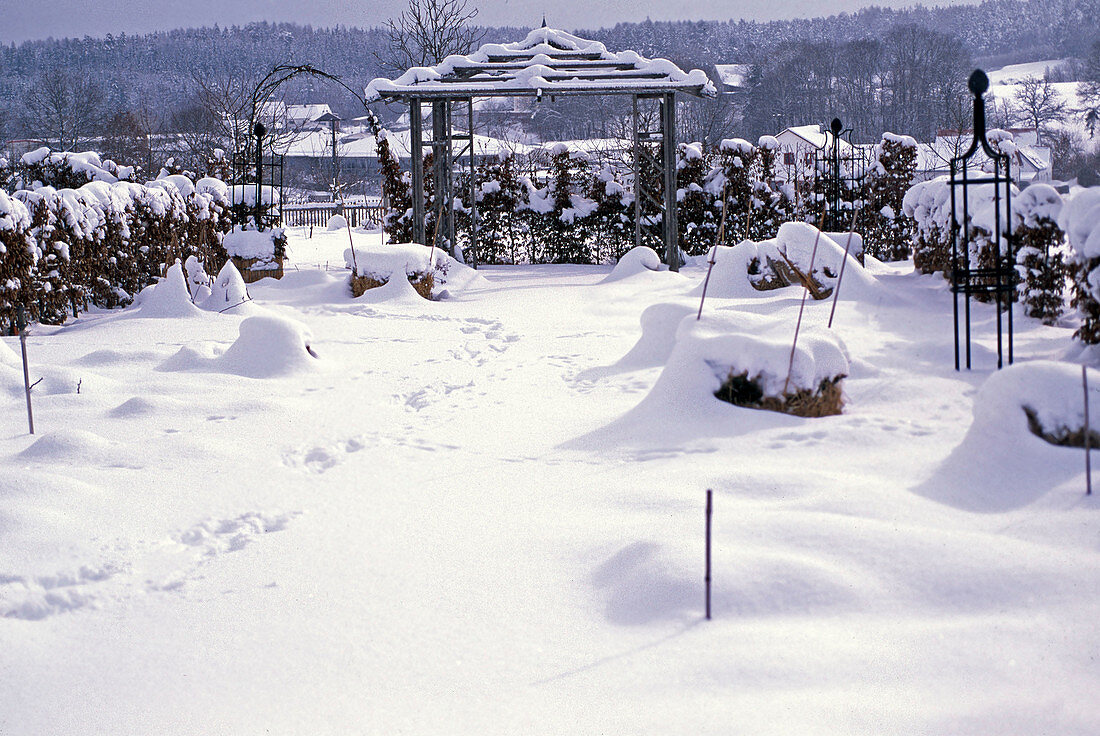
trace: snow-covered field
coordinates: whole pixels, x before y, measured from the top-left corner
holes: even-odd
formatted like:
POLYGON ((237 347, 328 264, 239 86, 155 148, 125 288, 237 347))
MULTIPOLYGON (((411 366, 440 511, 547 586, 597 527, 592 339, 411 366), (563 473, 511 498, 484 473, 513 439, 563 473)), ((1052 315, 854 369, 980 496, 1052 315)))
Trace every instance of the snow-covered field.
MULTIPOLYGON (((1047 69, 1056 67, 1065 60, 1050 60, 1011 65, 989 72, 989 77, 991 82, 990 93, 994 98, 1014 103, 1022 87, 1022 82, 1029 78, 1042 79, 1047 69)), ((1050 85, 1060 96, 1068 108, 1067 119, 1056 126, 1076 132, 1086 141, 1091 141, 1087 128, 1080 115, 1075 112, 1085 106, 1079 96, 1080 82, 1073 82, 1055 82, 1050 85)))
MULTIPOLYGON (((953 371, 951 297, 942 278, 915 275, 905 264, 848 272, 833 331, 848 348, 845 414, 812 420, 734 407, 708 399, 674 340, 681 318, 694 312, 705 270, 699 262, 676 274, 646 270, 604 282, 610 267, 540 266, 483 268, 484 281, 444 301, 351 299, 342 265, 347 232, 290 231, 288 275, 249 286, 254 302, 223 313, 164 308, 88 314, 61 328, 37 327, 29 340, 37 435, 27 435, 17 339, 4 337, 0 352, 0 734, 1093 734, 1100 731, 1100 541, 1096 498, 1086 500, 1083 451, 1049 445, 1028 432, 1021 400, 1055 414, 1079 411, 1079 368, 1025 364, 1067 356, 1071 330, 1017 318, 1016 367, 994 375, 993 310, 975 306, 975 371, 953 371), (714 488, 714 619, 703 621, 704 498, 714 488)), ((724 281, 716 268, 703 320, 793 336, 801 289, 755 293, 724 281)), ((828 301, 807 303, 803 336, 820 335, 830 312, 828 301)))

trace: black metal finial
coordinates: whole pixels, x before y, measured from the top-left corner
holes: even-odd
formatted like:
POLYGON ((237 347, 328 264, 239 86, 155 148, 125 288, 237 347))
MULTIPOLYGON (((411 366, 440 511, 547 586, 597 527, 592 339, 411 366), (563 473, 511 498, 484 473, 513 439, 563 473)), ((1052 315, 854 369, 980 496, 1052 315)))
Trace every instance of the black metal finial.
POLYGON ((835 137, 839 135, 843 128, 843 124, 839 118, 835 118, 831 121, 830 128, 834 136, 835 137))
POLYGON ((971 92, 978 98, 982 97, 989 88, 990 82, 988 77, 985 72, 980 69, 976 69, 970 76, 968 80, 968 86, 971 92))
POLYGON ((547 22, 546 21, 545 14, 543 14, 542 23, 541 27, 544 28, 548 27, 547 26, 547 22))
POLYGON ((254 135, 258 138, 262 138, 266 134, 267 130, 265 126, 261 122, 257 122, 254 127, 253 131, 254 135))

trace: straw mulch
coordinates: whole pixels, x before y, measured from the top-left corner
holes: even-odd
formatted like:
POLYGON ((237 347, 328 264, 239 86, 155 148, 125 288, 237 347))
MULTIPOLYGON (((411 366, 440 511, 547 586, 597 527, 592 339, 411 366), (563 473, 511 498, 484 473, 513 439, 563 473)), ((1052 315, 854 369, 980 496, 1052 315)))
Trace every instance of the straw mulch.
MULTIPOLYGON (((386 283, 369 276, 352 274, 350 282, 353 297, 359 297, 368 290, 382 286, 386 283)), ((433 273, 429 272, 416 277, 410 276, 409 280, 414 290, 424 298, 430 300, 434 283, 433 273)))
MULTIPOLYGON (((244 258, 233 256, 231 259, 245 283, 253 283, 263 278, 270 277, 277 279, 281 279, 284 274, 284 265, 281 259, 270 263, 270 268, 256 269, 254 270, 250 267, 262 261, 258 258, 244 258)), ((268 262, 266 258, 262 262, 268 262)))
MULTIPOLYGON (((1053 430, 1049 430, 1042 426, 1035 411, 1031 407, 1024 406, 1023 409, 1027 418, 1030 431, 1040 438, 1053 445, 1069 447, 1084 448, 1086 435, 1084 427, 1074 428, 1060 427, 1053 430)), ((1088 434, 1090 448, 1100 448, 1100 433, 1091 428, 1088 434)))
MULTIPOLYGON (((765 255, 767 267, 762 278, 750 281, 754 288, 760 291, 766 291, 778 289, 797 284, 804 286, 808 291, 811 297, 816 300, 822 300, 830 297, 834 289, 824 285, 802 271, 781 253, 781 260, 777 260, 765 255)), ((760 264, 755 260, 750 268, 750 275, 760 274, 760 264)))
POLYGON ((757 381, 749 378, 746 370, 738 374, 731 372, 714 395, 720 400, 742 407, 772 411, 810 418, 840 415, 844 406, 841 382, 845 375, 822 381, 815 391, 803 389, 787 393, 781 396, 766 396, 757 381))

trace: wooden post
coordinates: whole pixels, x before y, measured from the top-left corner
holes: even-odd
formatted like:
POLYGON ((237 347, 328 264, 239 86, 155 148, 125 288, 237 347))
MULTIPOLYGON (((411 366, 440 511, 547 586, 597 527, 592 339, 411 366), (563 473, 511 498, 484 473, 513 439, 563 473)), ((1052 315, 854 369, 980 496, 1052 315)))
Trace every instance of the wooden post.
POLYGON ((1091 458, 1090 456, 1091 446, 1089 411, 1089 398, 1087 374, 1087 367, 1082 364, 1082 376, 1084 392, 1084 442, 1086 466, 1086 495, 1091 495, 1091 458))
POLYGON ((27 330, 27 325, 24 310, 21 305, 18 309, 17 316, 22 357, 25 386, 29 431, 31 435, 35 434, 34 429, 31 396, 31 386, 29 378, 29 368, 26 344, 27 330))
POLYGON ((713 505, 712 502, 712 490, 708 488, 706 498, 705 541, 705 616, 707 620, 711 620, 711 536, 713 505))
POLYGON ((664 232, 665 258, 670 271, 677 272, 680 268, 678 237, 677 199, 676 136, 675 93, 671 92, 664 95, 660 103, 663 163, 664 167, 664 232))
POLYGON ((423 168, 422 137, 422 115, 421 102, 419 98, 411 98, 410 103, 411 165, 413 220, 413 241, 422 244, 426 244, 423 168))

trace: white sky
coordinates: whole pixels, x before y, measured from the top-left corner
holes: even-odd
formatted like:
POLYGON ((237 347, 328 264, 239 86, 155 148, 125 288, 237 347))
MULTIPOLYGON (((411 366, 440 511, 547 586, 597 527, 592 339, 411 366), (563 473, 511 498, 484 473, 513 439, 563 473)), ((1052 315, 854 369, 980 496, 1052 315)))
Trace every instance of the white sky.
MULTIPOLYGON (((308 23, 320 28, 336 25, 377 26, 406 6, 407 0, 0 0, 0 41, 7 42, 39 38, 97 36, 120 32, 137 33, 185 27, 242 24, 260 20, 308 23)), ((471 5, 480 8, 479 22, 489 25, 538 25, 545 11, 549 25, 568 30, 606 26, 625 21, 688 19, 723 19, 740 18, 764 20, 813 16, 851 11, 867 5, 902 7, 914 4, 913 0, 834 0, 826 5, 810 0, 753 0, 674 3, 667 0, 506 0, 471 0, 471 5)), ((959 0, 935 0, 932 4, 959 4, 959 0)))

